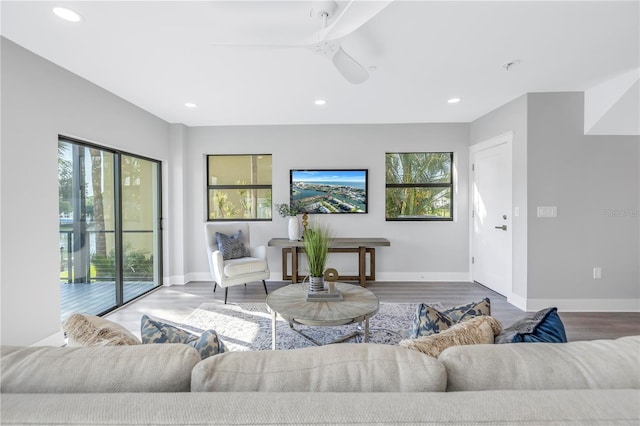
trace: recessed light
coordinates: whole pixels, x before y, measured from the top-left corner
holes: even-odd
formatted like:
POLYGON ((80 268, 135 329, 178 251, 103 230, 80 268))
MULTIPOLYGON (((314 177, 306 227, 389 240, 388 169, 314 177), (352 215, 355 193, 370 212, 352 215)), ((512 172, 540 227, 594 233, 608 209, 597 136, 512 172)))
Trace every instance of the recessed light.
POLYGON ((314 101, 314 104, 319 106, 324 105, 327 103, 326 100, 322 99, 318 99, 314 101))
POLYGON ((452 98, 447 101, 449 104, 453 104, 458 103, 461 101, 461 98, 452 98))
POLYGON ((53 12, 60 18, 70 22, 80 22, 82 19, 81 15, 80 15, 76 12, 70 9, 61 7, 55 7, 54 9, 53 7, 53 12))
POLYGON ((196 108, 197 106, 197 104, 190 102, 186 102, 184 105, 185 107, 190 108, 196 108))

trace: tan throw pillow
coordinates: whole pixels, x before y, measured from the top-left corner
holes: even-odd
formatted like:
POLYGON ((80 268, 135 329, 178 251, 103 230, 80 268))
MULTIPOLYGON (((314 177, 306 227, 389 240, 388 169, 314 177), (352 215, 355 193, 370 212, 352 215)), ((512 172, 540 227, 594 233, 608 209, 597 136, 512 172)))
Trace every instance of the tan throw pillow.
POLYGON ((433 357, 438 357, 440 353, 449 347, 458 345, 481 344, 493 344, 495 336, 501 332, 502 328, 501 324, 493 317, 482 315, 454 325, 451 327, 436 334, 410 339, 402 340, 399 344, 404 347, 422 352, 433 357))
POLYGON ((116 323, 97 316, 78 314, 73 314, 63 323, 63 328, 68 338, 67 346, 104 346, 137 345, 142 343, 136 336, 120 325, 116 323))

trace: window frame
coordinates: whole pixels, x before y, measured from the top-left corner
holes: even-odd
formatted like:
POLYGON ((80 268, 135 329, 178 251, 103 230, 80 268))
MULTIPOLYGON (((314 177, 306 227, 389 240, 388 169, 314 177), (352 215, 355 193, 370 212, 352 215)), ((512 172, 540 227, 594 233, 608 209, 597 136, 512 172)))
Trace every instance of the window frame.
POLYGON ((411 152, 385 152, 385 221, 390 222, 399 222, 406 221, 410 222, 421 221, 444 222, 450 222, 454 221, 454 151, 428 151, 420 152, 415 151, 411 152), (429 216, 419 217, 393 218, 387 217, 387 207, 386 190, 395 188, 436 188, 449 189, 450 193, 449 217, 427 217, 429 216), (390 154, 449 154, 450 164, 450 178, 448 182, 428 183, 387 183, 387 156, 390 154))
POLYGON ((273 184, 273 178, 271 184, 252 184, 242 185, 236 184, 210 185, 210 157, 235 157, 268 156, 272 159, 273 158, 272 154, 266 153, 260 153, 254 154, 250 153, 248 154, 205 154, 206 170, 206 186, 205 190, 206 206, 206 222, 261 222, 272 221, 272 206, 270 206, 271 215, 267 218, 210 218, 211 206, 211 200, 209 194, 210 190, 236 190, 240 189, 251 190, 267 190, 272 192, 273 184))

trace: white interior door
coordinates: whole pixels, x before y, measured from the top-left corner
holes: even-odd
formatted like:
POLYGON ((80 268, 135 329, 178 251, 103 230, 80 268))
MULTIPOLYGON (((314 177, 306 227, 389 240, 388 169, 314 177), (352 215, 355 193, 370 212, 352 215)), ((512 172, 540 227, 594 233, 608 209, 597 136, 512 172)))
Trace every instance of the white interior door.
POLYGON ((507 297, 511 296, 512 279, 512 150, 510 137, 503 137, 472 147, 471 157, 472 165, 472 195, 473 199, 472 238, 472 279, 477 282, 507 297))

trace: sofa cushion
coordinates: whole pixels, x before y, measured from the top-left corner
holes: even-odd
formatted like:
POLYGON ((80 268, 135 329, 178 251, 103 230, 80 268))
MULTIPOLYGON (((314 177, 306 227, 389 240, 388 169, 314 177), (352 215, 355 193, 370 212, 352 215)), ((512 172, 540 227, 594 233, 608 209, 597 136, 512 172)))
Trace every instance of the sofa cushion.
POLYGON ((249 254, 242 241, 242 231, 238 230, 230 236, 223 233, 217 232, 215 234, 216 242, 218 246, 218 250, 222 253, 223 260, 233 259, 248 256, 249 254))
POLYGON ((457 323, 479 315, 491 315, 490 303, 490 299, 486 298, 482 300, 442 310, 434 306, 425 304, 419 304, 408 334, 408 338, 412 339, 437 333, 448 328, 457 323))
POLYGON ((167 426, 222 425, 335 425, 353 425, 510 426, 633 426, 639 423, 638 402, 640 398, 640 390, 592 390, 457 392, 373 393, 296 393, 292 392, 216 393, 183 393, 75 394, 1 394, 3 425, 75 425, 79 426, 98 425, 103 426, 144 425, 167 426))
POLYGON ((159 345, 105 346, 81 347, 26 347, 2 356, 1 389, 2 393, 84 393, 137 392, 188 392, 190 388, 191 370, 201 360, 195 348, 180 344, 159 345))
POLYGON ((422 336, 415 339, 407 339, 399 342, 400 346, 419 351, 436 358, 442 351, 449 347, 458 345, 481 344, 493 344, 495 336, 502 330, 501 324, 495 318, 485 315, 481 315, 454 325, 451 327, 436 334, 426 336, 422 336))
POLYGON ((119 324, 97 316, 81 314, 73 314, 63 323, 63 327, 68 339, 67 346, 104 346, 127 345, 136 345, 141 343, 140 339, 119 324))
POLYGON ((196 334, 154 318, 152 318, 147 315, 143 315, 141 319, 141 332, 142 342, 146 344, 161 343, 182 343, 194 347, 200 355, 202 360, 210 356, 225 352, 226 348, 223 342, 220 341, 215 330, 206 330, 200 334, 196 334))
POLYGON ((495 338, 495 343, 539 342, 560 343, 567 342, 566 332, 563 324, 557 312, 557 308, 553 307, 544 309, 528 315, 505 329, 495 338))
POLYGON ((354 344, 336 344, 318 347, 276 351, 230 352, 206 359, 195 367, 192 374, 192 391, 197 392, 217 391, 222 392, 389 392, 413 392, 444 391, 446 384, 445 370, 438 360, 398 346, 358 343, 354 344))
POLYGON ((640 388, 640 336, 631 336, 612 340, 581 341, 557 344, 550 343, 484 345, 475 345, 451 347, 442 352, 438 359, 446 366, 448 383, 447 391, 493 390, 497 389, 510 390, 579 389, 603 389, 640 388))
POLYGON ((253 257, 242 257, 240 258, 232 259, 225 262, 223 270, 225 276, 232 277, 265 271, 267 270, 267 260, 253 257))

